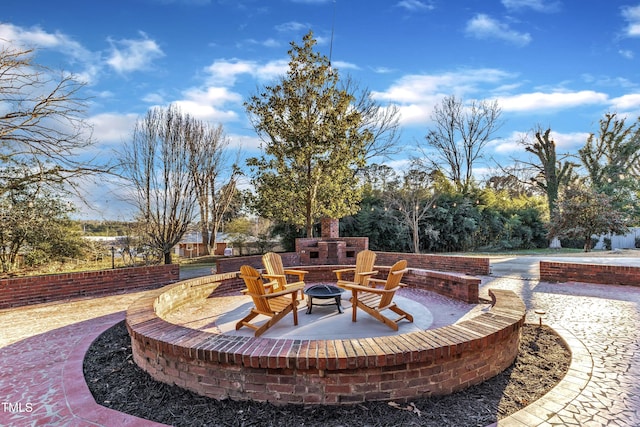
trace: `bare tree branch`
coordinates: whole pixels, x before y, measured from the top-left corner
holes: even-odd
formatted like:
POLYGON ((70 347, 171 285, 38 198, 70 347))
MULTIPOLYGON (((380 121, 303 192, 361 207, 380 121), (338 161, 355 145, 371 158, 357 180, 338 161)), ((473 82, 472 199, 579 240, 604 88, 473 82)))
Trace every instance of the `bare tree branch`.
POLYGON ((430 129, 425 137, 427 146, 435 151, 435 157, 425 151, 425 155, 430 158, 433 167, 445 173, 454 183, 459 190, 464 192, 468 190, 473 180, 473 168, 475 164, 483 155, 483 150, 493 135, 501 126, 501 110, 496 101, 472 101, 467 105, 452 95, 443 99, 440 105, 435 107, 432 116, 434 128, 430 129))
POLYGON ((163 255, 165 264, 171 263, 171 250, 182 238, 192 221, 196 202, 192 177, 189 166, 190 154, 186 142, 189 135, 189 117, 183 115, 174 105, 165 109, 157 108, 149 110, 144 118, 137 121, 133 134, 132 140, 125 145, 121 154, 123 172, 122 176, 133 186, 132 202, 137 206, 141 222, 146 225, 146 231, 152 246, 163 255))
POLYGON ((30 182, 50 183, 60 188, 62 184, 77 189, 78 178, 105 171, 105 167, 90 164, 91 161, 83 161, 77 160, 82 151, 93 143, 91 136, 92 130, 85 120, 87 99, 80 96, 80 91, 84 85, 76 80, 73 75, 61 74, 57 76, 50 70, 33 62, 33 50, 5 47, 0 50, 0 103, 3 107, 0 113, 0 183, 0 193, 30 182), (2 168, 17 168, 30 171, 28 175, 21 175, 17 181, 12 180, 10 176, 2 172, 2 168))

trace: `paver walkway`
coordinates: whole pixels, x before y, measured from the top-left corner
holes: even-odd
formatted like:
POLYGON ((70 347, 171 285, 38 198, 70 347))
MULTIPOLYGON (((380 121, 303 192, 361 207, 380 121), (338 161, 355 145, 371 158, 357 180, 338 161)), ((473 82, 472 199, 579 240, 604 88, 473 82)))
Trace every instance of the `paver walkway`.
MULTIPOLYGON (((537 402, 499 423, 506 426, 562 425, 589 426, 640 426, 640 298, 640 288, 569 283, 565 284, 540 283, 536 280, 519 277, 484 277, 480 293, 485 293, 488 288, 512 289, 522 297, 528 308, 527 321, 538 322, 538 317, 532 310, 540 308, 548 312, 544 321, 554 327, 571 346, 573 357, 570 372, 556 388, 537 402)), ((53 303, 0 311, 0 426, 152 426, 157 424, 108 409, 96 404, 85 383, 82 371, 82 359, 91 342, 103 331, 124 318, 124 310, 143 293, 127 294, 62 303, 53 303)))
POLYGON ((553 284, 529 280, 520 280, 508 278, 485 278, 480 291, 490 288, 512 289, 519 294, 527 306, 527 321, 533 323, 539 321, 534 309, 546 310, 546 317, 542 320, 557 330, 570 345, 573 353, 571 371, 556 388, 537 402, 504 421, 500 425, 519 426, 553 425, 564 426, 640 426, 640 289, 620 286, 568 283, 553 284))

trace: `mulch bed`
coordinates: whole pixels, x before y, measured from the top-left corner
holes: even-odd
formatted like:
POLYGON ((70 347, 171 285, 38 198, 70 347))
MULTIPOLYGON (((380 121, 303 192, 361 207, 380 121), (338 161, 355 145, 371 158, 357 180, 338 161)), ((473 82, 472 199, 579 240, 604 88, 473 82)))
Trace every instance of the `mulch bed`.
POLYGON ((150 420, 176 426, 386 426, 486 426, 519 410, 544 395, 560 381, 568 370, 570 353, 553 330, 545 326, 524 325, 519 354, 513 365, 501 374, 485 382, 449 396, 418 399, 408 404, 377 402, 367 402, 350 406, 314 406, 292 405, 279 406, 265 403, 210 399, 180 388, 155 381, 132 361, 131 343, 124 322, 120 322, 97 338, 85 356, 84 371, 86 381, 97 403, 116 410, 150 420))

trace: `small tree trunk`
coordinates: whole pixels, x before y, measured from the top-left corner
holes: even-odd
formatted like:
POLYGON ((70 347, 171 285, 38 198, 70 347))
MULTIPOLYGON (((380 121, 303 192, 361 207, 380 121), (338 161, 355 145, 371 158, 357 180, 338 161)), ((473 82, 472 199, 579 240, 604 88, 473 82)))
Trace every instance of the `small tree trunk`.
POLYGON ((212 253, 214 249, 210 246, 208 224, 207 225, 205 221, 201 226, 201 242, 203 249, 203 253, 199 255, 208 255, 212 253))
POLYGON ((164 253, 164 264, 172 264, 172 256, 171 251, 169 251, 164 253))
POLYGON ((554 249, 559 249, 562 247, 560 239, 557 237, 553 237, 550 242, 549 247, 549 248, 554 249))

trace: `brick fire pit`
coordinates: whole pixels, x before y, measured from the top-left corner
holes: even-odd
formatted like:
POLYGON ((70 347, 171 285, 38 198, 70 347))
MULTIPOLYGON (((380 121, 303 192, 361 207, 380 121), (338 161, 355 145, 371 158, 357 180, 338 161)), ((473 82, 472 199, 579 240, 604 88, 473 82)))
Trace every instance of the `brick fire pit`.
POLYGON ((216 399, 268 401, 277 404, 350 404, 371 400, 405 402, 420 396, 449 394, 491 378, 508 367, 517 355, 521 328, 524 322, 525 305, 512 291, 492 290, 493 308, 475 317, 446 327, 383 337, 331 340, 308 340, 261 338, 217 334, 184 327, 167 322, 163 316, 185 303, 242 288, 242 283, 235 272, 190 280, 167 286, 135 302, 127 311, 127 321, 135 362, 157 380, 176 385, 216 399))

